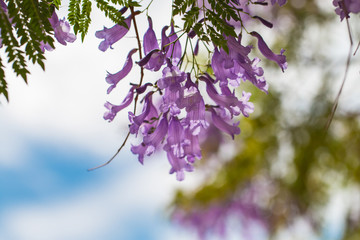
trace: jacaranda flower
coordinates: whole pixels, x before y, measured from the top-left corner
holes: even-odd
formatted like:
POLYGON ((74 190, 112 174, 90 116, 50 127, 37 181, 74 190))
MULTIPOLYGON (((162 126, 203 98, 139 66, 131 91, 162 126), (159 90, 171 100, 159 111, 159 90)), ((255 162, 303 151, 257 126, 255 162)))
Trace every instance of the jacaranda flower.
POLYGON ((280 6, 284 5, 287 1, 288 0, 271 0, 271 4, 273 5, 277 2, 279 5, 280 6))
POLYGON ((150 156, 158 147, 165 137, 167 133, 168 129, 168 123, 167 116, 165 113, 157 126, 155 130, 153 133, 149 134, 143 138, 143 142, 140 145, 136 146, 132 145, 131 149, 132 153, 137 154, 139 162, 143 164, 145 155, 150 156))
POLYGON ((126 61, 122 69, 118 72, 114 74, 112 74, 108 73, 106 80, 107 83, 111 84, 107 91, 108 94, 115 88, 118 82, 128 75, 128 74, 131 70, 133 65, 132 58, 131 58, 133 54, 138 50, 136 49, 132 49, 128 54, 126 61))
POLYGON ((132 17, 131 15, 125 19, 125 23, 127 27, 117 24, 112 27, 113 28, 108 28, 104 27, 104 29, 96 32, 95 36, 100 39, 104 39, 99 45, 99 49, 102 51, 106 51, 109 47, 112 48, 112 45, 118 41, 126 35, 129 30, 131 26, 131 21, 132 17))
MULTIPOLYGON (((49 21, 54 30, 54 35, 58 42, 62 44, 63 45, 67 45, 67 42, 73 43, 76 39, 76 37, 74 34, 70 33, 70 25, 65 19, 59 20, 57 15, 55 11, 54 11, 51 18, 50 17, 49 21)), ((45 47, 44 47, 45 49, 47 48, 45 47)))
POLYGON ((130 128, 130 133, 133 134, 137 134, 140 128, 142 127, 141 132, 143 136, 147 136, 147 135, 151 134, 151 130, 155 128, 157 122, 158 114, 157 110, 152 101, 152 98, 153 92, 149 92, 145 97, 144 99, 144 103, 142 113, 136 117, 133 112, 129 112, 130 128))
POLYGON ((156 71, 160 70, 163 65, 165 64, 166 56, 166 52, 169 47, 170 46, 166 46, 170 41, 166 35, 165 33, 168 28, 168 26, 163 27, 162 31, 161 50, 157 42, 156 36, 152 28, 152 23, 151 18, 148 18, 149 23, 149 27, 147 31, 144 36, 144 46, 146 46, 146 51, 144 48, 144 51, 146 55, 138 62, 137 63, 138 65, 152 71, 156 71))
POLYGON ((109 111, 104 114, 104 119, 109 121, 110 122, 114 119, 117 113, 131 104, 132 100, 133 100, 134 90, 137 87, 133 85, 127 95, 123 101, 120 105, 114 105, 108 102, 105 103, 105 106, 109 111))
POLYGON ((225 120, 230 120, 225 118, 225 114, 220 114, 223 116, 221 116, 216 112, 214 108, 209 109, 211 110, 213 124, 218 128, 224 132, 230 135, 234 140, 234 135, 236 135, 240 134, 240 129, 238 126, 239 122, 235 123, 229 123, 225 120))
POLYGON ((360 11, 360 1, 356 0, 334 0, 333 3, 334 6, 338 8, 335 9, 336 14, 338 14, 342 20, 345 18, 350 18, 349 13, 359 13, 360 11))
POLYGON ((274 54, 270 48, 267 45, 261 36, 261 35, 256 32, 251 32, 250 34, 258 39, 258 46, 261 53, 267 58, 277 63, 283 71, 287 68, 286 56, 282 54, 286 51, 282 49, 280 52, 280 55, 274 54))

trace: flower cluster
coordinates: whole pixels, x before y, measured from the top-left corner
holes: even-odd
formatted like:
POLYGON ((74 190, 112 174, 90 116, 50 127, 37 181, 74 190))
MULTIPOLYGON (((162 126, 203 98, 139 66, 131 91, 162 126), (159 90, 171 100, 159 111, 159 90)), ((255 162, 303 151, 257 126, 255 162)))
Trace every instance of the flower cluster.
MULTIPOLYGON (((240 133, 239 122, 234 119, 241 115, 247 117, 254 111, 254 105, 249 101, 251 93, 243 91, 241 97, 236 96, 235 89, 244 81, 248 81, 267 94, 268 86, 263 76, 264 72, 258 65, 261 59, 249 57, 253 45, 244 46, 242 42, 242 36, 240 32, 237 38, 233 36, 224 36, 227 43, 227 50, 214 45, 210 65, 214 73, 204 72, 196 74, 181 69, 183 58, 186 52, 182 47, 177 33, 173 24, 162 28, 160 44, 154 31, 151 17, 148 17, 148 28, 143 37, 142 46, 129 52, 123 68, 115 74, 108 73, 105 81, 111 85, 106 92, 110 93, 117 85, 123 79, 128 75, 133 66, 132 56, 139 51, 145 55, 135 63, 143 70, 162 71, 162 77, 153 82, 142 83, 142 77, 139 84, 131 84, 130 90, 121 104, 117 105, 107 102, 104 106, 108 109, 103 118, 111 122, 115 118, 118 112, 127 107, 133 102, 137 100, 139 96, 144 95, 141 113, 129 112, 129 132, 143 140, 137 145, 132 145, 131 151, 138 156, 139 161, 143 164, 145 156, 149 156, 159 149, 165 151, 169 162, 171 166, 170 173, 176 173, 177 180, 183 180, 186 172, 193 171, 193 163, 202 157, 200 145, 201 136, 205 135, 211 125, 233 137, 240 133)), ((131 27, 131 22, 136 20, 133 9, 125 21, 126 26, 118 24, 112 27, 97 31, 95 35, 102 40, 99 46, 100 51, 105 51, 126 35, 131 27)), ((267 58, 277 63, 283 71, 287 68, 286 58, 283 54, 284 50, 277 54, 273 53, 260 35, 256 31, 249 34, 257 39, 260 52, 267 58)), ((195 38, 196 34, 194 31, 187 33, 188 40, 195 38)), ((192 54, 197 55, 199 47, 199 40, 192 54)), ((124 8, 120 11, 125 14, 128 8, 124 8)), ((270 25, 266 21, 260 18, 265 25, 270 25)), ((278 1, 279 6, 286 1, 278 1)), ((271 1, 273 5, 277 1, 271 1)))
POLYGON ((344 18, 348 18, 351 16, 348 14, 353 13, 359 13, 360 11, 360 1, 356 0, 333 0, 333 5, 336 7, 335 11, 340 17, 342 21, 344 18))
POLYGON ((229 228, 228 226, 230 219, 238 219, 242 228, 241 232, 244 239, 256 239, 250 228, 254 225, 264 230, 262 231, 268 231, 272 226, 271 220, 262 205, 263 205, 262 200, 269 198, 269 196, 265 197, 273 187, 274 183, 262 181, 255 180, 247 182, 247 186, 242 190, 237 192, 229 198, 224 196, 221 197, 225 198, 217 201, 210 201, 205 203, 196 199, 191 201, 191 207, 188 207, 186 201, 182 204, 176 205, 171 217, 173 222, 187 228, 194 229, 197 233, 200 239, 208 239, 209 236, 218 236, 222 239, 226 239, 229 228))

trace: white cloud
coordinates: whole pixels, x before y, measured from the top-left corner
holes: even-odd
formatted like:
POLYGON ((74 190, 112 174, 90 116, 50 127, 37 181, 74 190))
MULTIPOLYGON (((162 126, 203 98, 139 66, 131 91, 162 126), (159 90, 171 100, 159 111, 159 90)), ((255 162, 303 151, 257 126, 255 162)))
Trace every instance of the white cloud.
MULTIPOLYGON (((30 204, 26 204, 8 209, 2 216, 2 223, 0 229, 0 239, 29 240, 35 240, 50 239, 54 240, 73 239, 79 240, 84 239, 101 239, 104 233, 114 231, 115 226, 120 226, 124 229, 117 229, 118 234, 126 234, 129 230, 129 218, 134 219, 134 213, 140 219, 150 215, 149 225, 156 224, 157 219, 153 216, 161 216, 161 212, 165 209, 171 198, 174 190, 180 183, 176 182, 175 176, 169 176, 164 169, 165 165, 157 160, 166 160, 164 159, 152 159, 157 161, 150 162, 147 166, 134 169, 129 169, 128 173, 124 175, 115 174, 114 170, 112 176, 102 182, 95 185, 81 186, 78 192, 47 202, 30 204), (151 216, 155 218, 151 221, 151 216)), ((164 235, 171 234, 170 229, 164 229, 164 235)), ((192 185, 191 177, 184 185, 192 185)))

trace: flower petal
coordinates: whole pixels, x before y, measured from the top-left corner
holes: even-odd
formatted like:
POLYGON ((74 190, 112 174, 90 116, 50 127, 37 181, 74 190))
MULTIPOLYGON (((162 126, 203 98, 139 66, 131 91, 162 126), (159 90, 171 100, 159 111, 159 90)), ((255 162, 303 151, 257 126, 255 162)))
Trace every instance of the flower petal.
POLYGON ((108 73, 106 80, 107 83, 111 84, 107 91, 108 94, 115 88, 119 81, 126 77, 131 70, 133 65, 132 58, 131 58, 133 54, 137 51, 137 49, 133 49, 128 53, 126 61, 122 69, 118 72, 114 74, 112 74, 108 73))
POLYGON ((256 37, 258 40, 258 46, 260 51, 264 56, 270 60, 275 61, 281 68, 283 72, 287 67, 286 56, 282 55, 285 50, 281 50, 280 55, 278 55, 274 54, 270 48, 267 45, 261 36, 261 35, 254 31, 250 33, 251 35, 256 37))

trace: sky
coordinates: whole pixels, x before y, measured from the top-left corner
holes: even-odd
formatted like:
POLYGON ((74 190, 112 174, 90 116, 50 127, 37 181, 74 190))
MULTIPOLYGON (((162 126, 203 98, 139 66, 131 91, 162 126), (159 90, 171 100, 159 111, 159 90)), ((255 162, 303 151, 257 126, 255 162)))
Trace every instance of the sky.
MULTIPOLYGON (((110 95, 105 94, 109 84, 105 83, 106 71, 114 73, 122 68, 129 50, 137 46, 133 32, 114 45, 114 49, 102 52, 97 49, 101 40, 95 38, 93 34, 104 26, 111 27, 112 23, 94 9, 92 17, 93 22, 84 43, 79 40, 66 46, 56 44, 56 50, 46 53, 46 72, 35 66, 30 66, 31 74, 26 85, 20 78, 16 78, 8 66, 7 77, 9 85, 10 102, 0 105, 0 240, 73 240, 124 239, 131 240, 144 239, 171 240, 194 239, 194 234, 169 222, 168 206, 177 187, 192 188, 199 182, 199 176, 193 173, 187 174, 184 182, 178 182, 174 175, 168 174, 170 167, 165 157, 160 154, 146 160, 143 167, 135 156, 130 153, 129 145, 138 142, 132 137, 114 161, 106 167, 90 172, 86 170, 106 162, 116 151, 127 134, 127 111, 120 112, 111 124, 103 119, 105 101, 119 104, 125 96, 130 82, 136 82, 139 78, 137 71, 133 71, 110 95)), ((290 70, 280 79, 276 79, 278 85, 282 84, 289 89, 294 89, 302 94, 305 100, 311 93, 312 80, 317 74, 313 72, 295 72, 290 70), (299 74, 303 77, 301 82, 285 81, 299 74), (299 88, 311 90, 305 91, 298 91, 299 88)), ((168 23, 170 18, 169 7, 162 1, 154 1, 154 5, 150 9, 150 15, 160 12, 154 21, 154 28, 159 30, 163 22, 168 23)), ((58 13, 60 18, 66 16, 66 1, 58 13)), ((300 220, 298 230, 293 232, 300 232, 307 228, 300 220)), ((348 93, 344 95, 345 102, 354 103, 348 93)), ((146 32, 147 24, 139 24, 140 32, 146 32)), ((343 92, 350 90, 354 83, 349 82, 343 92)), ((343 54, 346 48, 338 49, 338 55, 343 54)), ((339 204, 340 199, 335 199, 333 205, 339 204)), ((335 36, 347 34, 343 31, 335 36)), ((342 215, 337 211, 333 216, 342 215)), ((300 102, 294 98, 292 102, 300 102)))
MULTIPOLYGON (((9 65, 6 74, 9 86, 10 103, 2 102, 0 114, 0 240, 7 240, 56 240, 127 239, 131 240, 144 239, 192 239, 194 235, 169 222, 168 206, 177 187, 190 187, 194 181, 194 176, 187 176, 187 181, 179 183, 173 175, 168 174, 170 167, 165 157, 158 155, 146 160, 144 166, 139 163, 136 156, 132 155, 129 148, 130 142, 109 166, 90 172, 86 170, 106 162, 117 150, 127 133, 127 111, 121 112, 111 124, 103 119, 105 100, 119 104, 126 95, 124 88, 129 86, 129 79, 107 96, 106 91, 108 85, 105 81, 106 71, 114 73, 122 68, 129 50, 136 46, 133 32, 105 53, 98 50, 99 39, 95 38, 94 33, 105 26, 109 27, 113 25, 110 21, 102 18, 102 14, 95 10, 92 16, 93 23, 83 44, 79 39, 74 43, 63 46, 56 43, 56 50, 46 53, 46 72, 35 66, 30 66, 31 74, 26 85, 23 80, 14 76, 9 65)), ((58 13, 59 17, 65 17, 67 7, 65 3, 58 13)), ((128 76, 135 83, 138 78, 138 72, 128 76)), ((148 24, 139 24, 140 31, 145 31, 148 24)), ((159 26, 164 19, 160 18, 153 26, 159 26)), ((168 6, 155 5, 154 9, 168 6)), ((130 138, 131 142, 137 143, 136 139, 130 138)))

